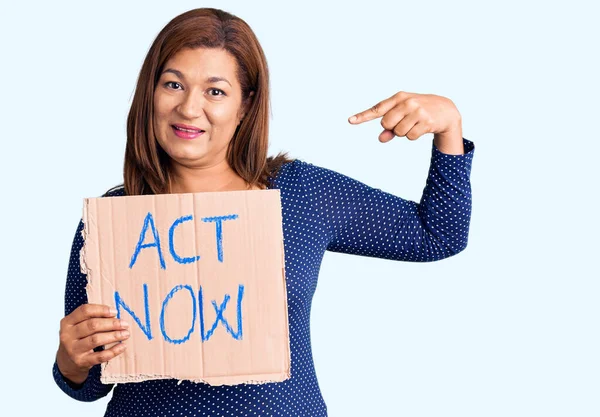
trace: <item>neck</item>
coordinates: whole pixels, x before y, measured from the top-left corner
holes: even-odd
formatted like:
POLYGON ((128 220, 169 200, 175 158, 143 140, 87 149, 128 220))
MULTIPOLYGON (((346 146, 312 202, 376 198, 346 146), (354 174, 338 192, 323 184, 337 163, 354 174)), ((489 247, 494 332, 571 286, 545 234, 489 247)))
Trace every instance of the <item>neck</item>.
POLYGON ((207 166, 190 167, 178 164, 173 161, 173 167, 171 182, 171 193, 189 193, 206 192, 227 191, 250 190, 250 185, 232 169, 225 159, 214 164, 207 166))

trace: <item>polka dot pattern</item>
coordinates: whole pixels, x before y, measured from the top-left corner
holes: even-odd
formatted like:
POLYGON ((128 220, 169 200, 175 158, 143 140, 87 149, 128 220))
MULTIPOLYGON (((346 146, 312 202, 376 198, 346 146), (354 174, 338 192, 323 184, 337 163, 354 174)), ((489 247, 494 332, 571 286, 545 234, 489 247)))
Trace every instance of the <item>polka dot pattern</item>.
MULTIPOLYGON (((403 199, 331 170, 297 159, 283 166, 276 177, 271 179, 270 189, 279 189, 281 193, 291 352, 291 378, 283 382, 254 385, 217 386, 170 379, 125 384, 105 385, 100 382, 100 366, 93 367, 87 380, 82 386, 76 386, 65 380, 54 362, 53 373, 57 385, 72 398, 82 401, 93 401, 112 393, 105 416, 113 417, 136 416, 327 416, 327 408, 320 391, 314 367, 310 336, 310 312, 322 258, 327 251, 414 262, 429 262, 455 255, 466 247, 471 213, 471 197, 470 174, 474 148, 473 142, 463 138, 464 155, 443 154, 433 144, 430 168, 420 203, 403 199)), ((79 252, 83 244, 81 233, 84 224, 80 221, 72 244, 65 293, 65 316, 86 301, 86 276, 79 270, 79 252)), ((104 196, 123 196, 124 189, 119 187, 104 196)))

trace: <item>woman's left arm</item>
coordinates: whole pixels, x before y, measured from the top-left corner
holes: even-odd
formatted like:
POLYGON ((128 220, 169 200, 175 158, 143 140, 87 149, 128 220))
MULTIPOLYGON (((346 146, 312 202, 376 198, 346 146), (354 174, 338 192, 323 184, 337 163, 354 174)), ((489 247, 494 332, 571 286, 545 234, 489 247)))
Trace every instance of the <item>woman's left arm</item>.
POLYGON ((331 235, 327 250, 406 261, 428 262, 446 258, 463 250, 467 244, 471 210, 470 172, 474 149, 474 143, 463 138, 461 116, 451 100, 438 96, 400 92, 350 119, 355 124, 382 117, 381 123, 385 130, 379 136, 380 142, 388 142, 396 136, 405 136, 410 140, 415 140, 426 133, 434 133, 429 173, 420 203, 401 198, 332 171, 316 167, 307 167, 308 174, 314 170, 315 184, 319 184, 319 198, 331 235), (321 181, 318 177, 328 180, 321 181))

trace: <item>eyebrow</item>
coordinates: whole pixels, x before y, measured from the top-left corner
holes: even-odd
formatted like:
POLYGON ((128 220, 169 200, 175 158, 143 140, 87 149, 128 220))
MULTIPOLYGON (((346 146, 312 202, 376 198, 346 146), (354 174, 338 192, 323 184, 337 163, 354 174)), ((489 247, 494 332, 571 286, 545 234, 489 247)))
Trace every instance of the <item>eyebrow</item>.
MULTIPOLYGON (((211 76, 206 79, 207 82, 211 83, 215 83, 221 81, 227 82, 231 87, 231 83, 225 78, 217 76, 211 76)), ((178 77, 183 80, 185 80, 185 76, 179 71, 175 69, 170 68, 166 68, 162 73, 163 74, 168 72, 174 74, 178 77)))

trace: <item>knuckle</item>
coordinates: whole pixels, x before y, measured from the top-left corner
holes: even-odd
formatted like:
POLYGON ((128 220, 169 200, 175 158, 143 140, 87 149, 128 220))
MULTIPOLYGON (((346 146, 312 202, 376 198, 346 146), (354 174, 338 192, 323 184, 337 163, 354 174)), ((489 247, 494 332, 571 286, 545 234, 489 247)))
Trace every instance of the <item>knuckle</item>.
POLYGON ((84 358, 80 356, 77 356, 72 358, 73 362, 76 366, 80 368, 84 368, 86 365, 85 360, 84 358))
POLYGON ((372 112, 377 114, 378 113, 380 108, 380 104, 378 103, 376 104, 370 108, 370 112, 371 110, 372 112))
POLYGON ((97 320, 91 319, 87 321, 87 326, 90 331, 95 332, 99 329, 99 324, 97 320))
POLYGON ((80 305, 81 311, 84 315, 84 316, 88 317, 92 314, 91 313, 92 308, 90 304, 85 304, 81 306, 80 305))
POLYGON ((81 358, 79 366, 83 369, 90 369, 95 363, 93 362, 93 358, 92 358, 88 356, 87 357, 83 357, 81 358))
POLYGON ((59 333, 59 342, 64 345, 66 345, 68 341, 68 333, 63 330, 62 329, 59 333))
POLYGON ((407 107, 413 109, 414 109, 418 106, 418 102, 414 97, 410 97, 405 100, 405 102, 407 107))
POLYGON ((98 358, 100 361, 101 362, 107 362, 114 357, 112 350, 106 350, 99 353, 98 354, 98 358))
POLYGON ((90 342, 94 348, 101 345, 100 338, 98 334, 93 334, 95 335, 90 336, 90 342))

